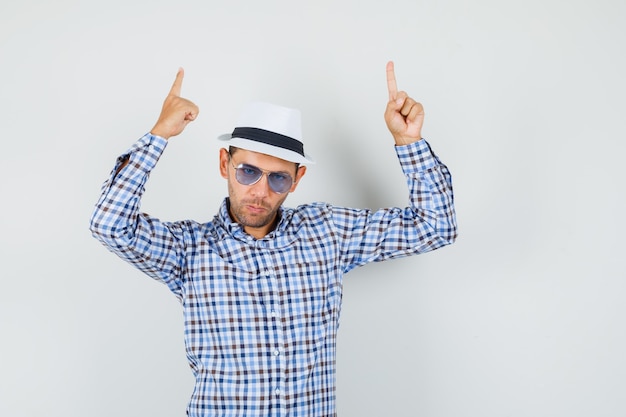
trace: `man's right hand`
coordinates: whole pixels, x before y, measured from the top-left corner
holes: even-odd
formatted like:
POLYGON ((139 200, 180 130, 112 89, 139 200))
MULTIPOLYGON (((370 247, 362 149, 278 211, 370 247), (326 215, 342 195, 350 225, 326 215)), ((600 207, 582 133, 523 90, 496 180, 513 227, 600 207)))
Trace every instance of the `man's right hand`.
POLYGON ((180 67, 170 91, 163 104, 162 110, 158 120, 149 133, 168 139, 181 133, 185 128, 189 122, 194 121, 199 112, 199 108, 192 102, 184 98, 180 97, 181 90, 184 74, 184 70, 180 67))

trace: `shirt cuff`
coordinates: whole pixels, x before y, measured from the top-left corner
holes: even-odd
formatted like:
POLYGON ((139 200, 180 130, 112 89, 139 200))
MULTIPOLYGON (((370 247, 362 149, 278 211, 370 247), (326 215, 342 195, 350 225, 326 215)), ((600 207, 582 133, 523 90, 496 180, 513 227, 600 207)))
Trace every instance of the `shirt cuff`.
POLYGON ((118 157, 115 166, 112 171, 112 178, 119 172, 119 168, 126 160, 130 160, 141 166, 144 171, 148 172, 154 167, 167 145, 168 141, 162 137, 146 133, 124 153, 118 157))
POLYGON ((154 135, 150 133, 147 133, 139 139, 124 155, 128 155, 148 146, 154 146, 154 152, 160 154, 162 153, 167 145, 167 140, 159 136, 154 135))
POLYGON ((424 138, 420 140, 406 145, 396 145, 395 148, 396 153, 403 171, 406 175, 428 170, 438 165, 437 159, 428 143, 424 138))

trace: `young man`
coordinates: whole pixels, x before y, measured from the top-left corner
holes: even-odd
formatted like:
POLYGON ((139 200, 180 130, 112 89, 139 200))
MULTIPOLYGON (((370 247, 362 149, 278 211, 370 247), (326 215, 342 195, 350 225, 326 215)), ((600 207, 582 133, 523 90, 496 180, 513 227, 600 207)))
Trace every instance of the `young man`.
POLYGON ((258 102, 246 107, 233 133, 219 136, 230 148, 220 150, 220 173, 228 182, 228 194, 213 221, 204 224, 193 221, 163 222, 140 212, 140 200, 146 180, 165 148, 168 139, 181 133, 198 115, 198 106, 180 96, 183 74, 180 69, 154 128, 120 157, 102 191, 91 220, 91 233, 114 253, 167 286, 179 299, 183 307, 187 356, 197 382, 186 413, 190 416, 335 416, 335 361, 337 328, 341 304, 343 275, 359 265, 430 251, 454 242, 457 234, 450 173, 420 136, 424 115, 422 105, 397 89, 393 63, 386 65, 389 99, 384 117, 396 145, 395 149, 409 188, 409 207, 374 210, 345 208, 321 203, 303 205, 293 209, 282 206, 288 194, 294 191, 312 160, 303 150, 299 111, 258 102))

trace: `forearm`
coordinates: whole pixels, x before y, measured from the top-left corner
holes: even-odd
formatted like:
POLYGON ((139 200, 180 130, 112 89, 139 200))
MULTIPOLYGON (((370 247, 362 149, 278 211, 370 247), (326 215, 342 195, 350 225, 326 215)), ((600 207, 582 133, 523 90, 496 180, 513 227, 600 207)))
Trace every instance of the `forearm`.
POLYGON ((140 207, 140 200, 144 190, 144 186, 151 171, 157 162, 167 143, 164 139, 147 134, 134 144, 128 152, 119 158, 109 177, 102 187, 102 193, 96 205, 91 218, 90 228, 94 236, 104 244, 112 249, 128 246, 133 238, 140 207))
POLYGON ((423 139, 418 142, 404 146, 397 146, 396 150, 404 173, 407 179, 410 205, 411 209, 432 228, 433 240, 439 240, 442 245, 454 242, 457 235, 457 230, 451 174, 447 168, 432 151, 429 144, 423 139))
POLYGON ((366 263, 379 261, 432 251, 454 242, 457 233, 451 177, 447 167, 433 154, 425 139, 408 145, 396 146, 396 152, 407 181, 409 194, 409 203, 405 208, 395 207, 373 211, 368 209, 352 209, 332 207, 332 221, 343 258, 344 272, 366 263))

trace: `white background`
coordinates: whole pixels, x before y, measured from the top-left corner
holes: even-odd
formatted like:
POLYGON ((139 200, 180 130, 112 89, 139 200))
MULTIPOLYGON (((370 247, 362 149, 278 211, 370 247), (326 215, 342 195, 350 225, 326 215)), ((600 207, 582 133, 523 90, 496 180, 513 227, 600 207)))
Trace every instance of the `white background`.
POLYGON ((427 112, 423 134, 453 173, 460 235, 457 244, 429 254, 367 266, 346 275, 338 357, 338 409, 340 416, 494 416, 626 416, 625 254, 624 125, 626 82, 626 4, 622 1, 497 0, 276 1, 120 1, 4 0, 0 5, 0 240, 0 416, 182 416, 194 382, 184 354, 181 308, 166 287, 139 273, 100 246, 87 229, 91 210, 116 157, 153 126, 179 65, 187 70, 182 94, 200 105, 200 118, 171 142, 148 184, 142 209, 164 220, 211 220, 227 190, 217 168, 217 135, 231 130, 244 102, 264 100, 302 109, 306 150, 318 160, 286 203, 292 206, 311 201, 370 208, 406 204, 405 186, 382 115, 387 99, 384 65, 394 59, 399 86, 423 103, 427 112))

